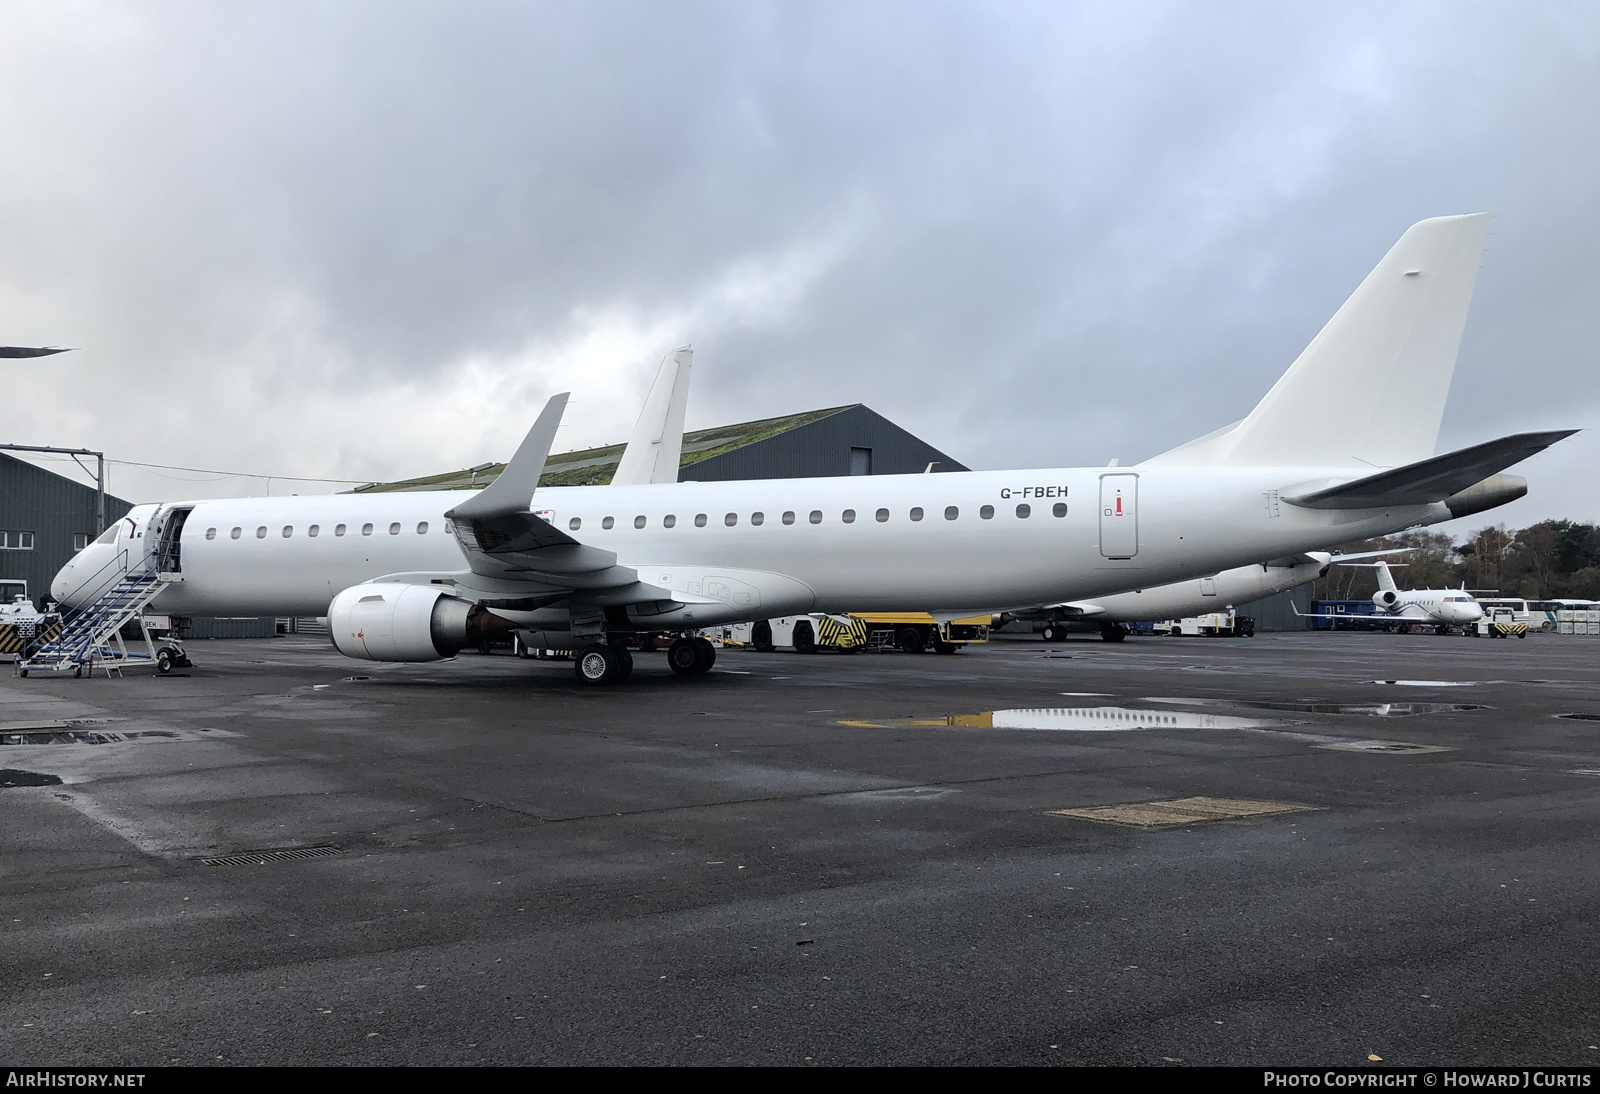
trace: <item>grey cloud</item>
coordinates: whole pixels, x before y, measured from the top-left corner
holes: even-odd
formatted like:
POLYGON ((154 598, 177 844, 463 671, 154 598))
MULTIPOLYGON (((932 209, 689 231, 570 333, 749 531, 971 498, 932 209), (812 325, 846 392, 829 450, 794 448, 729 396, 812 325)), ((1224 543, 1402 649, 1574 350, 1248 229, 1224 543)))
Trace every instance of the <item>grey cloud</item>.
MULTIPOLYGON (((1591 360, 1600 76, 1600 19, 1585 9, 1436 6, 641 4, 108 5, 11 7, 0 15, 0 141, 28 151, 0 170, 0 331, 8 343, 84 345, 70 386, 30 371, 20 386, 29 440, 104 447, 132 458, 366 478, 417 473, 504 455, 549 392, 573 388, 572 444, 620 437, 661 352, 686 339, 699 349, 692 425, 863 400, 976 467, 1131 462, 1244 414, 1405 227, 1421 217, 1487 208, 1498 216, 1441 443, 1465 443, 1519 427, 1587 423, 1598 401, 1591 360)), ((1582 437, 1539 459, 1534 495, 1506 515, 1600 517, 1581 469, 1595 447, 1582 437)), ((133 477, 144 493, 203 488, 133 477)))

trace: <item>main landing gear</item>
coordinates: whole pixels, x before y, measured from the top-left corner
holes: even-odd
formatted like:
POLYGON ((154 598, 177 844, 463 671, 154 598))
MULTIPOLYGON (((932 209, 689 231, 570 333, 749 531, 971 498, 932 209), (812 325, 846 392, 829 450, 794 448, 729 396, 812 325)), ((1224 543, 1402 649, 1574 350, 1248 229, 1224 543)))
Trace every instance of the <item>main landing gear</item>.
POLYGON ((710 641, 702 637, 694 638, 678 638, 667 649, 667 660, 673 672, 680 675, 695 675, 707 673, 715 662, 716 650, 710 641))
POLYGON ((633 666, 632 652, 624 647, 597 642, 586 645, 577 651, 574 657, 574 670, 579 682, 591 685, 614 685, 624 683, 631 673, 633 666))
MULTIPOLYGON (((633 654, 627 647, 597 641, 582 646, 574 654, 574 674, 581 683, 598 686, 619 685, 628 680, 633 668, 633 654)), ((675 674, 696 675, 708 672, 716 660, 716 649, 709 640, 700 637, 679 638, 671 643, 666 652, 667 662, 675 674)))

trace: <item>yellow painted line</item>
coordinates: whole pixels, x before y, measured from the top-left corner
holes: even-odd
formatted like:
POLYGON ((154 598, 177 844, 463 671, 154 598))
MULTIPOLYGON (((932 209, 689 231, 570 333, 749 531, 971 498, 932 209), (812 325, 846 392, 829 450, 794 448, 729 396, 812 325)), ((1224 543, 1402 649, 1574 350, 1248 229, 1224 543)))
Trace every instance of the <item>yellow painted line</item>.
POLYGON ((855 720, 840 720, 837 724, 854 727, 871 728, 890 728, 889 726, 877 723, 855 720))

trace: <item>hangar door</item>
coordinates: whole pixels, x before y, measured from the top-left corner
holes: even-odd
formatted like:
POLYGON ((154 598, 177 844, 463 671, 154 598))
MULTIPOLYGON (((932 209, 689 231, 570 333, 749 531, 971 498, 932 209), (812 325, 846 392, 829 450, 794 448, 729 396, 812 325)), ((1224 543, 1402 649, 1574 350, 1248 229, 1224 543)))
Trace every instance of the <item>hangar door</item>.
POLYGON ((1104 474, 1100 478, 1100 551, 1104 557, 1114 559, 1134 558, 1138 549, 1137 504, 1137 473, 1104 474))

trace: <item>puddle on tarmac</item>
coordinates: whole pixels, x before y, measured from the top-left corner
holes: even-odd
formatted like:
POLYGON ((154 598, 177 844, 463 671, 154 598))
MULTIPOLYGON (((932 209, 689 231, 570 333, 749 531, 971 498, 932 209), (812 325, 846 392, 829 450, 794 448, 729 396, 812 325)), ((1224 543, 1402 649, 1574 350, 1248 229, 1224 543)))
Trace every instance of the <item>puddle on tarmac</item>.
POLYGON ((1475 686, 1478 682, 1472 681, 1418 680, 1394 679, 1379 679, 1371 682, 1381 685, 1421 687, 1462 687, 1475 686))
POLYGON ((0 770, 0 788, 53 786, 62 784, 62 779, 54 775, 7 768, 0 770))
POLYGON ((856 792, 836 796, 842 799, 865 801, 897 802, 904 801, 929 801, 960 792, 949 787, 925 786, 918 786, 856 792))
POLYGON ((157 730, 123 733, 101 730, 66 730, 46 729, 42 730, 0 732, 0 745, 86 744, 95 745, 118 743, 141 738, 158 738, 175 739, 179 737, 177 732, 157 730))
POLYGON ((1563 713, 1555 716, 1559 718, 1573 720, 1596 721, 1600 721, 1600 714, 1588 713, 1563 713))
POLYGON ((1308 700, 1257 701, 1167 697, 1146 697, 1145 701, 1164 703, 1199 705, 1228 705, 1288 712, 1367 716, 1372 717, 1398 717, 1422 714, 1489 709, 1481 704, 1459 704, 1418 702, 1396 703, 1333 703, 1308 700))
POLYGON ((968 715, 952 715, 935 719, 907 719, 888 722, 842 721, 844 725, 872 728, 888 728, 898 726, 945 726, 959 728, 1005 729, 1080 732, 1113 732, 1152 729, 1240 729, 1273 724, 1270 720, 1166 710, 1147 710, 1110 706, 1096 707, 1007 709, 968 715))

